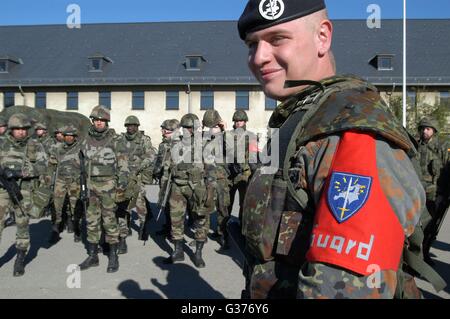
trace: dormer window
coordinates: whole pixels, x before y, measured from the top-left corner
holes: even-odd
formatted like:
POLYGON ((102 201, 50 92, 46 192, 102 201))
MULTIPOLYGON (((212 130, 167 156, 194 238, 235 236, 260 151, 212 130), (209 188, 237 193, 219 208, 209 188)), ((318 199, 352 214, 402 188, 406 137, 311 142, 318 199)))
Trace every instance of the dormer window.
POLYGON ((390 54, 379 54, 369 61, 369 62, 373 67, 377 68, 378 71, 392 71, 393 69, 393 61, 394 55, 390 54))
POLYGON ((1 57, 0 55, 0 73, 9 73, 12 67, 17 64, 23 64, 22 60, 19 58, 17 58, 9 56, 5 56, 1 57))
POLYGON ((89 71, 92 72, 102 72, 108 63, 113 63, 113 61, 109 58, 103 55, 96 55, 89 57, 90 62, 89 65, 89 71))
POLYGON ((188 55, 187 57, 186 55, 186 60, 185 64, 186 70, 193 71, 198 71, 201 69, 202 63, 206 61, 201 55, 188 55))

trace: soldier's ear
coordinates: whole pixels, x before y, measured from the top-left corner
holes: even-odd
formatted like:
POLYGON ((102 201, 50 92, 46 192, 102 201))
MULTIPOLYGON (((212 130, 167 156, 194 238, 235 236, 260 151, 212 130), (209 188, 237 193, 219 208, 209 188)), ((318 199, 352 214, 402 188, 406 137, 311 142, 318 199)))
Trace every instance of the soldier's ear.
POLYGON ((320 21, 320 23, 316 36, 318 44, 318 53, 320 57, 324 56, 326 54, 330 51, 332 42, 332 38, 333 28, 331 21, 327 19, 320 21))

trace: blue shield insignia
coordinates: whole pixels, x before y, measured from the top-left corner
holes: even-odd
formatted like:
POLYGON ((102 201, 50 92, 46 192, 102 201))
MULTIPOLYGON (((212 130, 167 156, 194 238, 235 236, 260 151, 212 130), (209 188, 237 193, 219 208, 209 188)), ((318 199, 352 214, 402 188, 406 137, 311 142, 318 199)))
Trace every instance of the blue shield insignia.
POLYGON ((339 223, 342 223, 354 215, 366 202, 369 195, 372 182, 372 177, 337 172, 333 172, 331 178, 328 191, 328 204, 334 216, 339 223))

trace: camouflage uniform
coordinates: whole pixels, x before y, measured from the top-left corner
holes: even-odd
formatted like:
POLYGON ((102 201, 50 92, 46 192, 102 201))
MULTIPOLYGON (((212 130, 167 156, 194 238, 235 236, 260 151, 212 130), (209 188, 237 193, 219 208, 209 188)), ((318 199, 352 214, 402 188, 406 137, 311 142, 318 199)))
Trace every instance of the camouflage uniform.
POLYGON ((194 219, 196 250, 194 262, 197 267, 205 267, 201 254, 204 244, 207 238, 207 234, 209 229, 209 216, 203 208, 206 196, 206 189, 204 171, 204 167, 201 154, 202 148, 201 135, 198 142, 198 134, 189 136, 188 129, 196 130, 200 128, 200 123, 197 117, 193 114, 187 114, 179 121, 184 131, 182 140, 175 143, 172 149, 172 154, 169 172, 171 179, 171 189, 169 202, 172 227, 172 237, 175 247, 174 251, 167 261, 172 262, 180 261, 184 260, 184 253, 182 247, 184 235, 184 223, 186 210, 188 209, 192 212, 194 219))
POLYGON ((428 140, 423 139, 421 135, 418 141, 418 149, 422 176, 422 181, 426 194, 426 204, 428 211, 431 215, 432 219, 425 229, 425 237, 423 246, 425 259, 429 262, 432 263, 429 253, 430 248, 437 235, 433 230, 436 224, 436 222, 441 216, 443 209, 439 209, 436 204, 437 196, 444 192, 441 186, 438 190, 438 183, 444 170, 444 166, 448 159, 448 147, 439 141, 437 123, 433 118, 423 118, 419 123, 418 127, 420 135, 422 130, 427 127, 432 128, 434 132, 433 136, 428 140))
MULTIPOLYGON (((225 135, 223 131, 219 132, 204 132, 204 140, 205 144, 203 149, 206 177, 209 183, 208 191, 214 191, 214 202, 204 208, 212 210, 217 209, 217 220, 218 225, 217 232, 222 251, 229 248, 228 237, 226 226, 230 216, 228 208, 230 204, 230 183, 228 166, 226 162, 226 156, 228 149, 225 139, 225 135)), ((203 122, 203 126, 211 129, 215 127, 218 128, 222 120, 219 114, 216 110, 209 110, 204 113, 203 122)))
MULTIPOLYGON (((4 188, 0 188, 0 236, 2 230, 5 213, 12 209, 15 211, 17 229, 16 240, 17 258, 14 267, 14 276, 20 276, 24 274, 24 261, 26 253, 30 245, 29 223, 30 213, 34 204, 33 192, 39 187, 39 177, 45 173, 47 160, 46 154, 41 144, 32 139, 28 136, 21 140, 16 140, 10 133, 6 136, 0 146, 0 164, 3 169, 7 168, 12 171, 15 178, 20 186, 23 199, 20 204, 21 208, 14 204, 4 188)), ((15 114, 10 117, 8 124, 9 129, 20 128, 24 128, 29 129, 31 126, 30 122, 26 116, 22 114, 15 114)))
MULTIPOLYGON (((230 191, 229 195, 230 199, 230 203, 228 210, 231 214, 233 206, 236 192, 239 192, 239 220, 242 221, 243 205, 249 179, 252 173, 252 168, 255 169, 255 158, 256 148, 253 144, 257 143, 257 136, 252 132, 247 130, 245 126, 241 128, 234 127, 234 129, 226 133, 227 144, 233 145, 234 149, 230 154, 234 154, 233 163, 229 163, 229 167, 231 183, 230 191), (244 150, 244 154, 240 153, 244 150)), ((248 117, 244 110, 238 110, 233 115, 232 121, 248 121, 248 117)))
MULTIPOLYGON (((61 147, 53 149, 50 159, 50 162, 56 165, 54 179, 55 180, 54 189, 55 220, 54 222, 53 233, 55 234, 59 233, 62 220, 63 208, 67 197, 69 203, 67 213, 67 218, 72 226, 74 222, 75 211, 80 194, 80 183, 79 179, 80 175, 80 160, 79 156, 80 150, 80 144, 77 138, 78 132, 76 128, 71 126, 67 126, 62 133, 66 136, 74 136, 75 139, 73 144, 64 143, 61 147)), ((75 241, 79 241, 80 239, 76 233, 75 236, 75 241)))
MULTIPOLYGON (((123 132, 118 139, 117 146, 118 156, 127 160, 130 173, 128 184, 128 188, 126 193, 128 198, 123 201, 128 206, 124 210, 135 207, 140 221, 140 233, 146 225, 145 224, 147 214, 151 217, 150 204, 146 197, 146 186, 152 183, 153 164, 155 159, 155 150, 152 145, 150 138, 139 131, 133 134, 123 132)), ((119 216, 119 234, 120 240, 119 249, 119 253, 126 253, 126 246, 125 239, 128 234, 128 227, 127 216, 119 216)), ((132 125, 140 125, 139 120, 134 116, 129 116, 125 121, 125 126, 132 125)))
MULTIPOLYGON (((89 204, 86 216, 87 226, 88 253, 89 257, 80 266, 81 270, 98 265, 98 244, 100 240, 102 229, 105 231, 105 241, 110 245, 109 262, 107 272, 113 272, 117 271, 119 267, 117 253, 119 238, 119 231, 116 213, 117 206, 115 202, 116 194, 123 193, 126 185, 128 171, 126 160, 117 156, 117 134, 106 125, 106 129, 100 132, 96 130, 94 124, 89 130, 88 135, 81 145, 81 149, 86 159, 86 170, 88 175, 87 179, 89 194, 89 204)), ((109 110, 102 106, 95 106, 90 116, 94 121, 101 121, 110 122, 110 117, 109 110)))
POLYGON ((164 226, 161 230, 156 233, 159 235, 167 235, 171 233, 170 207, 167 203, 163 203, 169 177, 168 169, 170 165, 171 157, 171 149, 173 145, 174 141, 179 140, 179 135, 177 131, 179 128, 179 121, 175 119, 171 119, 169 120, 165 120, 161 125, 161 129, 172 132, 172 135, 168 137, 163 136, 162 141, 159 145, 153 172, 154 177, 159 181, 159 185, 160 189, 158 199, 159 206, 165 204, 164 208, 165 222, 164 226))

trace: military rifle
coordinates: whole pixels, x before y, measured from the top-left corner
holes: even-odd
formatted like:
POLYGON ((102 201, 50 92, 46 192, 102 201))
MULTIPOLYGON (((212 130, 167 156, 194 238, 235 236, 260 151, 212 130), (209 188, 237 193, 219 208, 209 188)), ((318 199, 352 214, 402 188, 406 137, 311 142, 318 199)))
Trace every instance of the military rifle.
POLYGON ((13 204, 18 206, 23 215, 25 215, 22 207, 20 202, 23 200, 23 196, 21 193, 19 185, 17 183, 16 178, 22 174, 20 174, 9 169, 0 167, 0 186, 4 188, 7 192, 13 203, 13 204))
POLYGON ((167 183, 165 190, 163 199, 162 199, 161 203, 158 203, 159 208, 160 207, 157 217, 156 221, 157 223, 159 219, 162 212, 164 211, 167 204, 168 197, 170 190, 171 185, 171 181, 172 173, 170 173, 168 178, 167 183))

